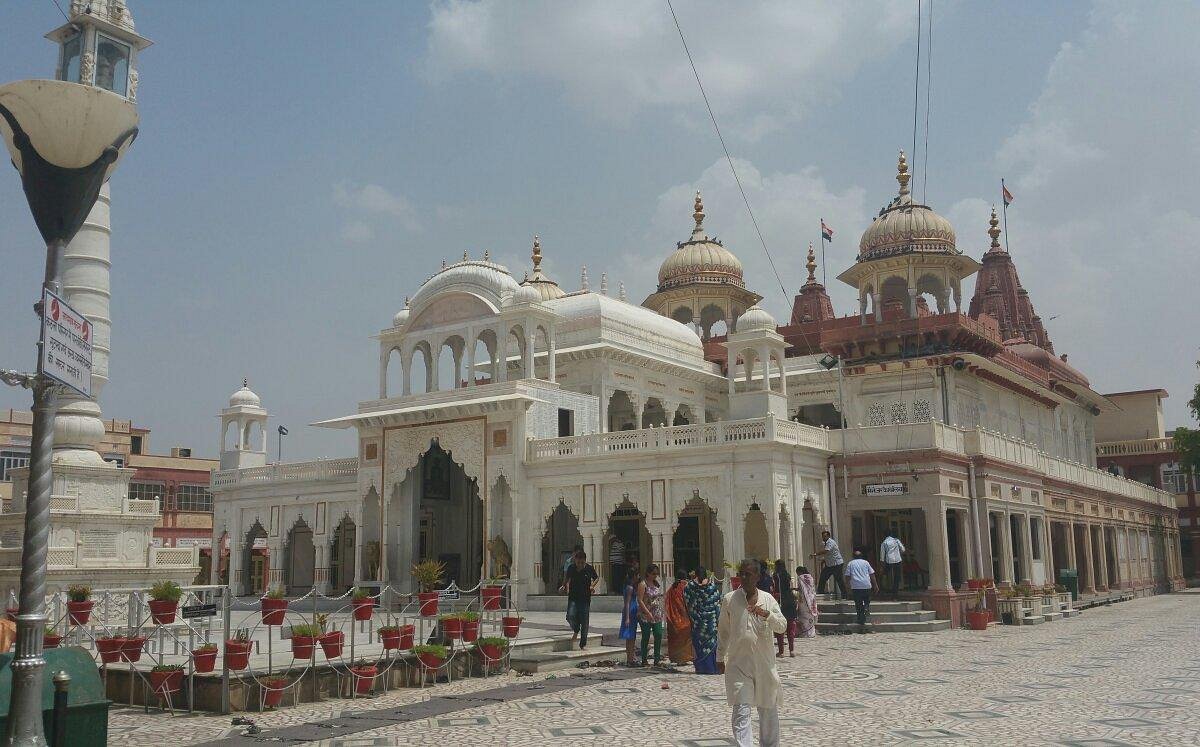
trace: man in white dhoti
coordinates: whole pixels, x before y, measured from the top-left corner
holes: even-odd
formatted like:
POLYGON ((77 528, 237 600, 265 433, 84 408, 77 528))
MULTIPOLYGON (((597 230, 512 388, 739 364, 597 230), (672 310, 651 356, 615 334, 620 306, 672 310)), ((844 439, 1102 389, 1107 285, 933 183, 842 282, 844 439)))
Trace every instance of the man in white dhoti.
POLYGON ((786 632, 787 623, 774 596, 757 589, 760 571, 758 560, 746 559, 741 562, 738 572, 742 588, 723 596, 718 624, 717 658, 719 671, 724 672, 728 702, 733 707, 732 722, 734 737, 739 747, 752 747, 751 706, 758 708, 759 722, 759 744, 763 747, 777 747, 779 743, 779 721, 778 708, 781 702, 781 687, 774 653, 774 635, 786 632))

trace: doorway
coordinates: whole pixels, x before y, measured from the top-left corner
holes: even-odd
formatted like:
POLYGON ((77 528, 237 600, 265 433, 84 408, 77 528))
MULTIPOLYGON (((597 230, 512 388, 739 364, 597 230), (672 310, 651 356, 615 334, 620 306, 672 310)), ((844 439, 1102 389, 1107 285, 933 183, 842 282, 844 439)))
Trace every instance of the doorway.
POLYGON ((579 519, 561 500, 546 519, 545 532, 542 538, 542 578, 546 594, 555 594, 562 583, 565 566, 569 561, 575 548, 583 546, 583 538, 579 531, 579 519))
POLYGON ((355 556, 356 526, 350 516, 345 516, 338 525, 333 535, 330 551, 329 575, 331 591, 335 594, 340 594, 353 586, 355 574, 355 556))
POLYGON ((697 491, 680 512, 677 526, 672 539, 672 552, 674 569, 688 572, 702 566, 707 570, 720 574, 723 564, 723 536, 717 522, 716 513, 699 495, 697 491))
POLYGON ((246 535, 245 539, 242 571, 244 575, 242 593, 247 596, 254 596, 263 594, 266 590, 266 578, 265 565, 267 550, 267 532, 257 519, 246 535), (264 567, 258 567, 256 572, 256 565, 264 567))
POLYGON ((315 557, 316 553, 312 530, 301 516, 289 531, 285 548, 285 576, 288 596, 305 594, 315 586, 315 557))
POLYGON ((446 569, 445 580, 465 589, 477 585, 481 576, 484 553, 484 512, 478 484, 435 440, 428 451, 419 460, 416 469, 420 488, 417 526, 408 530, 416 533, 417 558, 421 560, 432 559, 443 563, 446 569))
POLYGON ((645 514, 638 510, 634 504, 626 498, 610 515, 605 540, 606 557, 608 561, 609 592, 620 595, 623 591, 625 575, 628 569, 641 570, 649 561, 652 550, 652 541, 645 524, 645 514))

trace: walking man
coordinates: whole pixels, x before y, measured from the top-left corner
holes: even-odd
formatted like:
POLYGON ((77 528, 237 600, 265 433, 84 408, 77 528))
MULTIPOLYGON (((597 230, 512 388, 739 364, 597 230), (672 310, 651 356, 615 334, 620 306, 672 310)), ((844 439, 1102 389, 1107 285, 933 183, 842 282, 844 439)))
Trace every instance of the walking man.
POLYGON ((894 531, 888 530, 880 548, 880 557, 884 564, 885 578, 890 586, 890 593, 893 598, 897 598, 902 576, 903 554, 906 550, 905 546, 895 535, 894 531))
POLYGON ((564 581, 568 597, 567 619, 573 630, 572 645, 578 637, 580 650, 586 648, 590 616, 590 604, 598 579, 598 575, 593 567, 586 563, 586 553, 580 548, 575 550, 572 564, 567 568, 564 581))
POLYGON ((760 571, 758 560, 746 559, 741 562, 738 572, 741 588, 723 596, 718 624, 717 668, 725 677, 727 700, 733 709, 732 724, 735 740, 739 747, 752 747, 751 706, 757 708, 759 720, 759 744, 763 747, 779 747, 779 720, 778 709, 781 702, 781 685, 774 654, 774 636, 785 632, 787 624, 778 604, 771 594, 758 589, 760 571))
POLYGON ((828 530, 821 532, 823 547, 811 555, 814 559, 819 558, 825 563, 821 572, 818 583, 818 591, 822 594, 826 594, 826 582, 828 578, 833 578, 843 597, 847 596, 843 575, 844 561, 837 543, 832 537, 828 530))
POLYGON ((861 632, 867 632, 866 623, 870 618, 870 604, 872 591, 879 592, 879 587, 874 569, 863 556, 862 548, 855 548, 854 557, 845 567, 845 576, 850 579, 851 592, 853 596, 858 623, 861 632))

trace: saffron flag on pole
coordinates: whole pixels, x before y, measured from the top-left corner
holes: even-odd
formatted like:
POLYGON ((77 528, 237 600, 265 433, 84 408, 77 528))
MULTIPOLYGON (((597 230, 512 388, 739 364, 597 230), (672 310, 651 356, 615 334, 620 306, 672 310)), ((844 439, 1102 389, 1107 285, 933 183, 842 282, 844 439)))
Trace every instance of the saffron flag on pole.
POLYGON ((822 239, 826 241, 832 242, 833 234, 833 229, 828 226, 824 223, 823 219, 821 219, 821 229, 822 239))
POLYGON ((1003 202, 1005 207, 1009 206, 1014 200, 1013 196, 1007 188, 1002 179, 1002 196, 1003 202))

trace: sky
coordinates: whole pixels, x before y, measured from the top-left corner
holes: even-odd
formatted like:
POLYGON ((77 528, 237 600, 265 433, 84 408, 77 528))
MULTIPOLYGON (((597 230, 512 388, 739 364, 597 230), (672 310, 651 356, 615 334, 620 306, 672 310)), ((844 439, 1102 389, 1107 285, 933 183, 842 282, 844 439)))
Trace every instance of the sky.
MULTIPOLYGON (((928 147, 924 147, 924 73, 916 154, 912 152, 917 3, 675 2, 676 12, 786 294, 770 268, 696 87, 665 0, 550 2, 130 2, 139 31, 154 41, 139 63, 141 135, 112 180, 112 376, 101 401, 105 414, 150 428, 155 453, 180 445, 214 457, 219 445, 218 413, 246 376, 277 424, 288 426, 284 460, 353 455, 353 433, 305 426, 347 413, 377 394, 377 334, 440 263, 488 251, 519 278, 528 267, 531 238, 540 234, 547 272, 567 290, 577 289, 584 264, 595 289, 603 272, 637 301, 654 291, 657 266, 690 231, 693 192, 703 191, 709 230, 744 262, 746 281, 776 318, 786 319, 821 217, 836 231, 825 258, 836 312, 856 312, 855 291, 832 278, 853 262, 859 235, 894 194, 897 151, 909 150, 916 193, 955 225, 960 250, 979 258, 987 245, 987 219, 1004 177, 1016 199, 1008 212, 1009 249, 1052 340, 1101 392, 1165 387, 1167 426, 1188 424, 1185 403, 1196 380, 1200 345, 1195 236, 1200 236, 1200 52, 1191 35, 1200 25, 1200 5, 1168 2, 1024 3, 924 2, 922 22, 934 21, 920 53, 930 62, 928 147)), ((0 189, 0 368, 33 367, 37 326, 30 312, 45 258, 15 172, 0 189)), ((52 76, 56 49, 41 36, 64 21, 51 0, 0 5, 0 81, 52 76)), ((28 408, 28 393, 4 388, 0 407, 28 408)))

